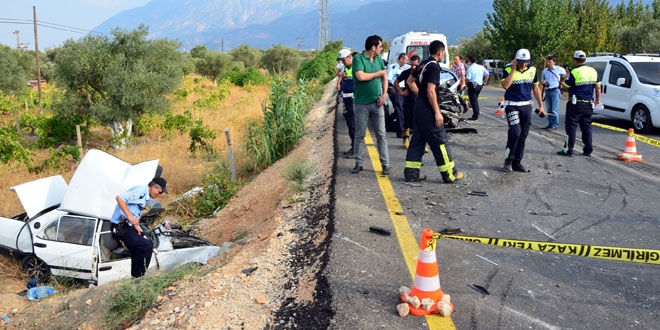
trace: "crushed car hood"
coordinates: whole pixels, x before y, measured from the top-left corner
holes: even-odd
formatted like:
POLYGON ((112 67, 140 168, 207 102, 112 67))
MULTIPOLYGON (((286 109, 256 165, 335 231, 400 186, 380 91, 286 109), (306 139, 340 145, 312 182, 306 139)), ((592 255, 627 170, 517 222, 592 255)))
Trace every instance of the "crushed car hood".
POLYGON ((77 214, 104 219, 110 219, 116 205, 116 196, 135 185, 147 185, 154 176, 158 167, 158 160, 152 160, 132 165, 118 158, 99 150, 89 150, 84 157, 73 176, 65 193, 59 209, 77 214))
POLYGON ((24 183, 9 188, 10 191, 15 191, 25 211, 29 218, 50 207, 60 204, 67 189, 67 185, 62 176, 59 175, 55 176, 39 179, 24 183))

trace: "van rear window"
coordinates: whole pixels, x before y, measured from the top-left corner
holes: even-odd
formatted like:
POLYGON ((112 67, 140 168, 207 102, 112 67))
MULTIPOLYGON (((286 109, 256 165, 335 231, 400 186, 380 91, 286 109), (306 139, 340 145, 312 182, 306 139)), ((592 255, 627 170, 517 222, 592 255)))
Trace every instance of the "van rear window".
POLYGON ((406 52, 408 56, 408 58, 410 58, 415 55, 419 56, 421 60, 422 60, 426 59, 429 55, 429 47, 427 46, 416 45, 414 46, 408 46, 406 50, 406 52))

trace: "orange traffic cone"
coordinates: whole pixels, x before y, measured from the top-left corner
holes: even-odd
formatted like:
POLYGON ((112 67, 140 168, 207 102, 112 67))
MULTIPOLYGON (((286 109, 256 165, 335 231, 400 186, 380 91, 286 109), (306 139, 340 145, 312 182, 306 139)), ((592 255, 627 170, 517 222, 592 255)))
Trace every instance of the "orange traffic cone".
POLYGON ((448 317, 454 309, 449 296, 444 294, 441 289, 439 278, 439 272, 436 257, 434 233, 431 229, 424 229, 420 241, 420 249, 415 278, 412 290, 405 287, 400 287, 400 294, 402 302, 408 305, 409 312, 415 315, 427 315, 433 313, 437 313, 448 317))
POLYGON ((634 129, 630 128, 629 131, 624 150, 624 152, 619 154, 618 158, 626 162, 642 162, 642 155, 638 155, 636 149, 636 141, 634 137, 634 129))
POLYGON ((502 97, 501 96, 498 103, 498 107, 494 114, 498 116, 501 116, 502 114, 502 110, 504 107, 504 98, 502 97))

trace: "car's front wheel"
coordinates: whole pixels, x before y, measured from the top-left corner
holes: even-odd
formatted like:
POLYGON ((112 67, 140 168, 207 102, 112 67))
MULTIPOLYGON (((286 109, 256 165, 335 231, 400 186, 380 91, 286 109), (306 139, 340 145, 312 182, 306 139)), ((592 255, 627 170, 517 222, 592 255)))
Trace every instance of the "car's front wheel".
POLYGON ((638 105, 634 107, 631 114, 631 118, 635 131, 643 133, 648 133, 652 130, 652 126, 650 114, 648 110, 644 105, 638 105))
POLYGON ((50 276, 50 268, 45 262, 34 255, 27 255, 23 260, 21 267, 22 271, 27 274, 29 279, 35 279, 40 282, 43 283, 47 282, 50 276))

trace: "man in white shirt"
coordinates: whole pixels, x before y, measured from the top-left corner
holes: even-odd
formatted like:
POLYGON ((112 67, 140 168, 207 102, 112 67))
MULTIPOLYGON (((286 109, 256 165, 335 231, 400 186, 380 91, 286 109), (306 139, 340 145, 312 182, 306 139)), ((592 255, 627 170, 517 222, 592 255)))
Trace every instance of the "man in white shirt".
POLYGON ((561 67, 555 65, 557 60, 552 56, 548 56, 546 63, 546 68, 542 71, 541 83, 545 90, 545 105, 547 110, 548 124, 544 129, 557 130, 559 123, 559 115, 561 92, 561 87, 566 76, 566 71, 561 67))
POLYGON ((467 85, 469 101, 473 111, 473 115, 467 120, 477 121, 479 116, 479 107, 478 98, 484 84, 488 82, 489 74, 485 67, 477 63, 474 56, 470 55, 467 59, 468 68, 466 74, 465 80, 467 85))

